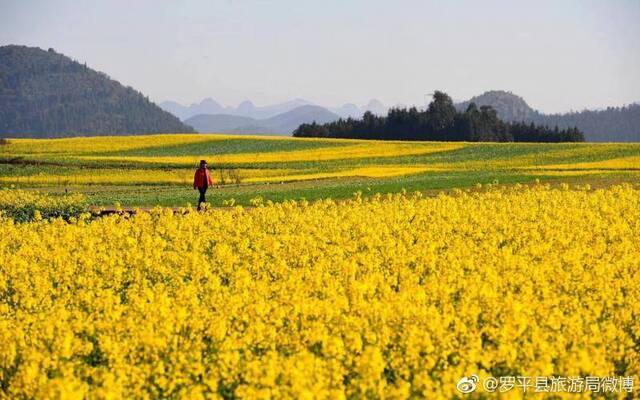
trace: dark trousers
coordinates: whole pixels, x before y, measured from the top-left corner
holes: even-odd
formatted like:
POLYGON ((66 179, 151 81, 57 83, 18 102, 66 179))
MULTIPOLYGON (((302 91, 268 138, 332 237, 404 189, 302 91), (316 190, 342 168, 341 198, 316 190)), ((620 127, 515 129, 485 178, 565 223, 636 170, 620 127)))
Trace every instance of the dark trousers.
POLYGON ((200 195, 197 208, 199 211, 201 208, 201 203, 206 202, 205 194, 208 188, 209 187, 205 185, 205 186, 198 188, 200 195))

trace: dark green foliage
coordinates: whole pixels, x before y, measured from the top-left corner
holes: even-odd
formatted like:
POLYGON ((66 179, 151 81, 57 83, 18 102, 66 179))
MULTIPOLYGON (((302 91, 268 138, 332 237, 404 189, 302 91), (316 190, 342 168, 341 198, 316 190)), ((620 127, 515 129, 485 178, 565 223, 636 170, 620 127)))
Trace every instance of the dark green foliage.
POLYGON ((68 204, 61 206, 57 205, 53 205, 49 207, 37 206, 32 203, 27 203, 25 204, 4 204, 0 205, 0 214, 4 217, 10 218, 17 222, 28 222, 36 219, 36 211, 39 212, 42 219, 52 219, 61 218, 68 221, 72 218, 77 218, 82 214, 88 212, 88 207, 86 203, 82 204, 68 204))
POLYGON ((603 110, 588 110, 559 114, 544 114, 531 108, 522 98, 510 92, 495 90, 486 92, 469 100, 456 105, 458 111, 463 112, 472 102, 479 106, 488 105, 495 109, 499 117, 506 122, 516 122, 521 121, 548 126, 556 126, 560 129, 567 129, 576 127, 583 132, 587 141, 606 142, 640 142, 640 102, 622 107, 609 107, 603 110))
POLYGON ((50 219, 61 218, 68 221, 72 218, 77 218, 88 211, 88 206, 85 195, 77 194, 59 194, 55 195, 47 193, 18 190, 9 190, 2 188, 0 191, 0 218, 10 218, 17 222, 22 222, 31 221, 37 219, 50 219))
POLYGON ((103 73, 95 71, 50 49, 46 51, 36 48, 12 45, 0 47, 0 137, 54 137, 159 133, 174 133, 193 132, 192 128, 182 123, 177 118, 162 110, 143 95, 132 88, 123 86, 103 73))
POLYGON ((433 100, 429 105, 424 117, 428 130, 441 135, 450 130, 454 125, 457 113, 452 100, 448 95, 437 90, 433 95, 433 100))
POLYGON ((38 211, 43 219, 52 219, 61 218, 67 221, 73 218, 77 218, 82 214, 87 212, 88 208, 86 204, 69 204, 62 207, 53 206, 51 207, 37 207, 32 204, 24 204, 20 205, 4 205, 0 206, 0 214, 4 217, 10 218, 17 222, 27 222, 35 220, 36 211, 38 211))
POLYGON ((536 123, 552 126, 558 126, 560 129, 574 126, 583 131, 585 136, 588 141, 604 142, 636 142, 640 141, 640 104, 633 104, 623 107, 609 107, 604 110, 587 110, 579 112, 573 112, 565 114, 558 114, 548 115, 536 113, 530 120, 536 123))
POLYGON ((551 129, 547 127, 515 122, 506 123, 499 119, 497 113, 491 106, 482 106, 478 109, 475 103, 470 103, 465 112, 458 112, 449 96, 442 92, 436 91, 432 101, 426 111, 420 111, 415 108, 403 109, 391 109, 386 117, 378 117, 369 112, 365 113, 362 120, 347 119, 320 125, 314 123, 301 125, 293 134, 297 137, 321 137, 396 140, 497 142, 578 142, 585 141, 582 133, 574 127, 561 130, 557 128, 551 129))
POLYGON ((505 122, 524 121, 530 121, 531 117, 537 112, 529 106, 523 98, 510 92, 499 90, 493 90, 474 97, 467 101, 456 104, 457 110, 461 112, 465 111, 471 103, 475 103, 479 107, 488 105, 495 109, 499 117, 505 122))

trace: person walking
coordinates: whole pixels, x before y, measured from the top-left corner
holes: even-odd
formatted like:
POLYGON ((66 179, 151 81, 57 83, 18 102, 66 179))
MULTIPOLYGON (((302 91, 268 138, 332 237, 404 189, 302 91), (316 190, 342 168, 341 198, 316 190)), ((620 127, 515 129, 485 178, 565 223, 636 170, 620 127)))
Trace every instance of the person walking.
POLYGON ((197 168, 195 172, 194 179, 193 187, 199 191, 200 195, 198 202, 197 210, 200 211, 201 209, 201 203, 206 202, 205 194, 209 186, 211 186, 213 183, 209 170, 207 168, 207 164, 205 160, 201 160, 199 168, 197 168))

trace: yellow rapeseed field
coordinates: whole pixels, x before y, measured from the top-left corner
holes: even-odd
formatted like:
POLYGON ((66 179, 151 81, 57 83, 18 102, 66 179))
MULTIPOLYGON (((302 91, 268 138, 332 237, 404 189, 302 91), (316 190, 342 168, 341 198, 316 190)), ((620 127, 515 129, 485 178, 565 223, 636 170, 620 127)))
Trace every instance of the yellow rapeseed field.
MULTIPOLYGON (((141 184, 172 184, 189 186, 193 183, 194 169, 181 169, 154 170, 142 169, 94 169, 89 173, 81 171, 70 174, 53 174, 45 171, 27 176, 0 176, 0 183, 17 184, 43 184, 63 186, 72 185, 106 185, 141 184)), ((287 175, 295 171, 288 169, 243 169, 223 169, 211 170, 211 176, 216 182, 220 181, 220 173, 227 177, 231 172, 238 175, 243 181, 252 182, 258 182, 272 180, 283 180, 290 179, 287 175)))
POLYGON ((362 177, 377 178, 403 176, 437 170, 428 166, 420 165, 369 165, 371 166, 327 172, 309 173, 304 174, 291 171, 286 171, 284 175, 262 176, 255 177, 249 176, 247 180, 243 178, 243 182, 276 182, 297 181, 346 177, 362 177))
MULTIPOLYGON (((363 178, 386 187, 381 191, 397 191, 401 188, 398 182, 405 181, 408 187, 421 190, 445 185, 451 188, 468 186, 478 181, 527 182, 535 176, 543 180, 565 177, 575 182, 581 180, 597 184, 600 179, 621 182, 636 182, 640 173, 640 145, 629 143, 546 143, 480 143, 458 142, 420 142, 230 135, 175 134, 128 137, 85 137, 58 139, 10 139, 8 144, 0 147, 0 186, 15 185, 26 189, 63 188, 87 192, 92 201, 103 203, 121 195, 106 196, 124 186, 157 186, 160 190, 181 185, 187 189, 201 158, 208 161, 218 183, 252 185, 266 197, 271 189, 265 184, 317 180, 325 180, 326 186, 337 186, 363 178), (96 196, 88 186, 111 188, 96 196), (465 179, 464 174, 480 175, 473 179, 465 179)), ((164 203, 185 204, 187 194, 167 195, 164 203)), ((133 200, 136 204, 153 205, 147 200, 133 200)), ((124 197, 138 199, 135 191, 124 197)), ((308 195, 309 191, 305 189, 295 194, 308 195)), ((333 192, 330 197, 343 197, 333 192)), ((240 201, 246 204, 246 196, 240 201)))
MULTIPOLYGON (((11 153, 23 155, 50 154, 74 154, 121 151, 169 146, 201 143, 214 141, 237 140, 245 140, 249 141, 258 139, 265 141, 292 139, 283 136, 227 135, 218 134, 214 135, 192 134, 155 134, 153 135, 127 136, 106 136, 78 137, 47 139, 45 145, 42 139, 11 139, 11 153)), ((297 141, 318 142, 339 142, 339 139, 296 138, 297 141)))
POLYGON ((600 161, 576 163, 552 164, 535 167, 527 167, 523 169, 531 169, 535 168, 543 170, 588 170, 593 169, 616 170, 631 170, 640 171, 640 156, 633 156, 631 157, 624 157, 600 161))
POLYGON ((67 138, 47 139, 45 145, 42 139, 11 139, 11 153, 27 155, 30 154, 43 154, 52 153, 67 154, 122 151, 162 146, 180 145, 184 144, 205 142, 215 140, 225 140, 228 136, 218 135, 184 134, 167 134, 161 135, 119 136, 77 137, 67 138))
POLYGON ((166 164, 191 166, 197 163, 200 157, 214 159, 218 163, 249 164, 300 161, 322 161, 346 159, 356 159, 380 157, 390 157, 428 154, 455 150, 463 148, 464 144, 448 142, 434 143, 399 143, 395 142, 383 143, 376 141, 371 141, 334 148, 323 148, 307 150, 298 150, 274 152, 264 152, 216 155, 215 154, 194 156, 78 156, 78 159, 90 161, 124 161, 151 164, 166 164))
MULTIPOLYGON (((193 179, 194 171, 190 169, 159 170, 155 171, 131 169, 123 170, 105 169, 103 170, 93 170, 88 174, 75 173, 66 175, 41 172, 30 176, 12 176, 0 177, 0 183, 17 184, 45 184, 62 186, 69 185, 94 185, 107 184, 111 185, 134 184, 161 184, 190 185, 193 179)), ((429 171, 440 171, 427 165, 370 165, 370 166, 324 172, 310 172, 304 173, 291 169, 211 169, 211 175, 215 182, 219 183, 221 174, 228 180, 232 182, 232 176, 237 176, 242 183, 281 182, 347 177, 368 177, 373 178, 403 176, 429 171)))
MULTIPOLYGON (((164 208, 135 215, 19 223, 0 217, 0 398, 292 398, 403 398, 450 399, 460 395, 455 385, 462 376, 627 376, 639 381, 640 362, 640 187, 628 185, 598 189, 538 186, 462 191, 430 198, 406 194, 377 196, 346 201, 288 202, 222 210, 172 212, 164 208)), ((524 398, 521 390, 486 395, 490 398, 524 398)), ((590 392, 570 398, 590 398, 590 392)))

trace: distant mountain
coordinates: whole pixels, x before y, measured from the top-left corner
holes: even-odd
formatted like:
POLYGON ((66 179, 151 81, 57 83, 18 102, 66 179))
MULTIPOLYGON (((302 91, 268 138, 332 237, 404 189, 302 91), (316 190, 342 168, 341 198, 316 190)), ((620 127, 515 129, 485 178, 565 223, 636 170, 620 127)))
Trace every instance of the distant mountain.
POLYGON ((46 51, 35 47, 9 45, 0 47, 0 137, 52 137, 141 134, 154 133, 193 132, 192 128, 184 124, 176 117, 158 107, 142 94, 130 87, 125 87, 107 76, 50 49, 46 51))
POLYGON ((225 108, 217 102, 211 98, 207 98, 202 100, 199 104, 195 105, 190 108, 190 111, 196 112, 198 114, 214 114, 221 113, 225 112, 225 108))
POLYGON ((369 111, 374 114, 380 116, 386 115, 388 111, 388 110, 387 106, 386 108, 383 103, 376 99, 371 99, 367 105, 363 107, 363 111, 369 111))
MULTIPOLYGON (((550 115, 542 113, 530 107, 523 98, 511 92, 500 90, 493 90, 455 104, 458 111, 464 111, 472 101, 478 106, 489 105, 495 109, 502 120, 519 122, 524 121, 564 129, 576 126, 583 132, 587 141, 640 141, 640 123, 637 116, 638 104, 621 107, 550 115)), ((298 98, 288 102, 268 106, 258 107, 248 100, 235 107, 223 107, 216 103, 217 107, 204 110, 200 104, 184 108, 187 113, 218 115, 223 114, 250 117, 255 121, 229 129, 228 125, 222 124, 217 120, 203 125, 209 129, 202 130, 197 127, 198 131, 209 131, 243 133, 259 133, 269 131, 273 133, 290 133, 288 127, 263 121, 312 103, 298 98)), ((378 100, 373 99, 361 107, 353 103, 347 103, 338 107, 323 109, 334 114, 330 118, 348 118, 359 119, 367 111, 383 117, 388 111, 388 107, 378 100)), ((177 107, 171 102, 164 102, 163 108, 184 119, 184 110, 177 107)), ((404 108, 400 103, 394 108, 404 108)), ((187 123, 203 123, 188 120, 187 123)))
POLYGON ((497 111, 499 117, 503 120, 511 122, 514 121, 528 121, 538 113, 530 107, 522 98, 510 92, 494 90, 486 92, 469 100, 457 104, 456 107, 459 111, 465 111, 471 102, 475 103, 479 107, 485 105, 489 105, 497 111))
POLYGON ((259 107, 254 105, 250 101, 246 101, 240 104, 238 108, 230 114, 250 117, 256 119, 267 119, 290 111, 302 106, 308 105, 312 105, 312 103, 303 99, 296 99, 282 103, 259 107))
POLYGON ((250 117, 250 118, 257 113, 257 108, 251 101, 247 100, 246 100, 239 104, 239 105, 235 111, 236 112, 232 112, 237 115, 250 117))
POLYGON ((305 123, 315 122, 319 124, 336 121, 341 117, 322 107, 311 105, 299 106, 293 110, 287 112, 273 117, 263 121, 266 126, 271 127, 278 132, 292 133, 296 129, 302 124, 305 123))
POLYGON ((208 114, 200 114, 187 119, 185 122, 199 132, 209 132, 230 133, 235 131, 238 127, 249 126, 257 124, 257 120, 247 117, 225 114, 216 114, 212 115, 208 114))
POLYGON ((359 107, 355 104, 351 103, 347 103, 339 107, 329 109, 334 113, 338 115, 343 118, 352 118, 356 119, 361 117, 363 113, 359 107))
POLYGON ((520 97, 510 92, 496 90, 487 92, 455 105, 461 111, 466 109, 470 102, 474 102, 477 106, 490 105, 497 111, 499 118, 508 121, 523 121, 553 127, 557 126, 561 129, 576 127, 583 132, 587 141, 594 142, 640 142, 640 105, 636 104, 620 107, 610 107, 599 110, 587 110, 562 114, 545 114, 533 109, 520 97))
POLYGON ((380 101, 375 99, 371 99, 365 106, 359 107, 355 104, 351 103, 344 104, 343 106, 335 108, 330 108, 331 111, 336 114, 343 118, 352 118, 356 119, 361 118, 366 111, 370 111, 374 114, 380 116, 384 116, 388 112, 388 108, 380 101))
POLYGON ((205 98, 199 103, 195 103, 189 106, 185 106, 173 101, 165 101, 159 104, 162 109, 178 117, 183 121, 195 115, 204 114, 219 114, 227 112, 228 110, 222 106, 212 98, 205 98))
MULTIPOLYGON (((245 100, 236 107, 223 106, 211 98, 207 98, 198 103, 185 106, 174 101, 166 101, 159 103, 160 107, 178 117, 183 121, 200 114, 214 115, 221 114, 249 117, 255 119, 267 119, 280 114, 285 113, 301 106, 310 105, 317 105, 309 101, 302 99, 294 99, 290 101, 264 106, 256 106, 251 100, 245 100)), ((383 103, 375 99, 371 99, 366 105, 360 106, 353 103, 348 103, 338 107, 324 107, 328 110, 342 118, 360 118, 366 111, 370 111, 377 115, 386 115, 388 108, 383 103)))
POLYGON ((287 112, 304 105, 311 105, 312 103, 302 99, 296 99, 282 103, 265 106, 257 106, 249 100, 245 100, 236 107, 224 107, 211 98, 206 98, 199 103, 195 103, 188 106, 183 105, 173 101, 165 101, 159 104, 164 110, 171 113, 184 121, 194 116, 202 114, 212 115, 223 114, 241 116, 257 119, 265 119, 287 112))
POLYGON ((311 105, 304 105, 291 110, 266 119, 257 119, 246 117, 226 114, 208 115, 199 115, 189 118, 185 122, 195 128, 198 132, 207 133, 228 133, 251 134, 274 134, 289 135, 302 124, 315 122, 320 123, 325 123, 339 120, 339 116, 322 107, 311 105))
POLYGON ((158 104, 164 111, 168 112, 182 120, 185 120, 184 116, 186 113, 187 107, 184 106, 176 102, 172 101, 165 101, 158 104))

